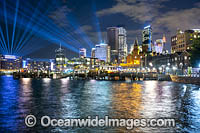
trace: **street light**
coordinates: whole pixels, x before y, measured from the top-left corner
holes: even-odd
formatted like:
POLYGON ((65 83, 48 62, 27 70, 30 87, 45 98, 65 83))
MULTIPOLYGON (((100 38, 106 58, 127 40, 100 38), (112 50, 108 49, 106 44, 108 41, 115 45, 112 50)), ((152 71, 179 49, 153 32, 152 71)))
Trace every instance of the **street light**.
POLYGON ((172 69, 175 70, 178 68, 174 66, 173 67, 172 69))
POLYGON ((151 61, 149 64, 152 68, 153 65, 151 61))

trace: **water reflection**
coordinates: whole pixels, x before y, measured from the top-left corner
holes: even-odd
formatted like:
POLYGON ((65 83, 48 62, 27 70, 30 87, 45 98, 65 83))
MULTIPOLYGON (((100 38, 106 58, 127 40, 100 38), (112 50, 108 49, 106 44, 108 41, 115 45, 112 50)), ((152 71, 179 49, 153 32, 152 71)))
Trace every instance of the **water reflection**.
POLYGON ((125 83, 122 83, 118 84, 114 84, 112 87, 114 92, 112 98, 112 107, 113 111, 117 111, 113 113, 114 118, 115 117, 128 118, 139 118, 140 116, 140 111, 142 108, 141 104, 142 100, 142 90, 141 85, 136 83, 130 84, 125 83))
POLYGON ((119 82, 103 81, 89 80, 85 81, 81 80, 76 80, 62 79, 58 80, 44 79, 39 80, 35 79, 27 79, 15 80, 11 77, 0 77, 0 126, 1 131, 25 132, 48 131, 58 132, 62 131, 73 132, 104 132, 106 129, 109 132, 125 132, 126 128, 116 128, 112 129, 108 128, 56 128, 42 128, 39 124, 34 128, 27 128, 24 124, 24 117, 29 114, 35 114, 39 120, 40 116, 48 115, 53 118, 83 118, 83 117, 99 115, 101 117, 108 115, 114 118, 161 118, 165 117, 170 118, 176 118, 177 122, 176 128, 136 128, 131 131, 144 132, 198 132, 200 123, 200 93, 199 86, 187 84, 181 84, 169 82, 147 81, 141 82, 119 82))
POLYGON ((18 121, 19 114, 19 110, 17 109, 18 103, 17 101, 19 97, 18 94, 19 85, 19 81, 13 80, 13 78, 9 76, 4 76, 0 77, 0 121, 1 127, 0 129, 3 130, 12 131, 16 131, 18 128, 18 123, 15 121, 18 121))

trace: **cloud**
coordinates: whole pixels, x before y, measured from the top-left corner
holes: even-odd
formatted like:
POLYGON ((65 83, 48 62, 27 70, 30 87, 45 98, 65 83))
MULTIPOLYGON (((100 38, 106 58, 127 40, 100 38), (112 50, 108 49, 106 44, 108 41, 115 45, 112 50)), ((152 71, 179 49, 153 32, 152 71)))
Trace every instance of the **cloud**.
POLYGON ((86 32, 91 32, 93 29, 91 25, 84 25, 80 27, 82 28, 81 29, 86 32))
POLYGON ((68 25, 69 25, 68 21, 66 21, 67 17, 66 19, 66 15, 70 13, 71 11, 67 6, 64 6, 60 7, 53 12, 51 12, 49 16, 55 23, 56 24, 57 24, 62 27, 64 27, 68 25))
POLYGON ((102 10, 97 13, 99 16, 103 16, 113 14, 119 13, 124 14, 124 15, 129 17, 136 22, 141 22, 152 21, 154 18, 155 17, 159 15, 159 13, 158 9, 162 8, 163 7, 161 3, 164 2, 168 1, 166 0, 162 0, 160 1, 152 0, 150 3, 149 0, 140 0, 142 1, 134 0, 116 0, 117 2, 117 4, 110 8, 102 10))
POLYGON ((173 32, 178 28, 184 30, 195 28, 200 28, 200 18, 197 16, 200 16, 200 8, 195 7, 195 8, 179 10, 177 11, 170 11, 162 15, 156 19, 153 23, 156 29, 156 31, 167 29, 168 29, 168 32, 173 32), (163 28, 160 28, 161 27, 163 28))

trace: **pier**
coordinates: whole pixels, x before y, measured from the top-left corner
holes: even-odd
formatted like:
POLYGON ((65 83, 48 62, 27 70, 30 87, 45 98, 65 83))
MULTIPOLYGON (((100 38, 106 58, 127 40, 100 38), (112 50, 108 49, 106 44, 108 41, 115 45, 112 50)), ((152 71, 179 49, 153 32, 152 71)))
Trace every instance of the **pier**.
POLYGON ((155 80, 170 81, 170 77, 169 75, 165 75, 156 73, 145 73, 139 72, 141 73, 133 72, 117 72, 113 73, 99 72, 78 73, 63 74, 61 73, 54 73, 46 72, 48 73, 37 72, 25 73, 19 72, 15 72, 13 73, 14 79, 27 78, 50 78, 55 79, 68 78, 72 80, 82 80, 93 79, 98 80, 119 81, 132 80, 130 81, 141 80, 155 80))

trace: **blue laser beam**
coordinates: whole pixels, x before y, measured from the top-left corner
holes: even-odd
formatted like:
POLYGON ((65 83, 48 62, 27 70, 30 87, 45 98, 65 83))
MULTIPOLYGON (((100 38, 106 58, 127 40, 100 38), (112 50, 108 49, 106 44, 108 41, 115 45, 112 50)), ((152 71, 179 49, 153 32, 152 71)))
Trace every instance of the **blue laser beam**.
MULTIPOLYGON (((68 33, 67 39, 65 39, 67 38, 63 35, 69 31, 67 31, 62 29, 57 27, 57 28, 52 27, 55 25, 55 24, 51 22, 52 21, 42 14, 40 14, 40 16, 43 15, 42 18, 44 19, 40 19, 38 23, 35 23, 38 21, 34 19, 35 20, 31 23, 30 27, 27 28, 27 24, 26 26, 19 25, 23 27, 24 27, 25 31, 27 29, 31 31, 29 33, 39 34, 38 35, 45 38, 46 39, 59 44, 61 42, 66 47, 75 52, 78 52, 77 47, 81 46, 80 45, 80 42, 73 38, 71 34, 68 33), (72 47, 70 44, 70 43, 74 44, 72 47), (65 41, 63 40, 67 40, 67 42, 67 44, 65 41), (46 20, 48 21, 45 21, 46 20), (41 30, 43 31, 40 31, 41 30)), ((8 49, 11 50, 11 53, 15 52, 18 46, 21 47, 23 47, 27 41, 33 34, 27 34, 23 37, 27 37, 25 39, 23 38, 20 39, 24 40, 20 43, 17 43, 15 49, 13 46, 13 42, 15 42, 15 35, 13 35, 17 33, 13 32, 12 38, 11 49, 10 47, 10 43, 8 42, 8 45, 5 45, 9 47, 8 49)), ((8 18, 7 13, 5 16, 5 10, 7 6, 6 7, 4 2, 5 9, 4 7, 4 17, 6 16, 5 22, 6 24, 7 25, 7 20, 8 18)), ((16 29, 15 25, 17 24, 13 24, 13 28, 16 29)), ((12 16, 9 16, 9 18, 13 19, 12 16)), ((23 15, 26 15, 26 19, 27 18, 29 17, 25 14, 23 15)), ((7 37, 7 39, 9 42, 9 37, 7 37)), ((15 19, 14 18, 14 23, 15 23, 15 19)), ((23 21, 20 22, 20 23, 22 22, 23 24, 23 21)), ((8 27, 8 26, 5 27, 9 28, 8 27)), ((9 34, 8 31, 7 34, 9 34)), ((16 20, 19 21, 18 19, 16 20)), ((13 31, 15 31, 14 29, 13 31)), ((16 12, 16 9, 15 10, 16 12)), ((39 13, 39 10, 38 11, 39 13)))
POLYGON ((3 42, 1 38, 0 39, 0 44, 2 45, 0 45, 2 49, 0 49, 2 53, 4 53, 4 49, 5 50, 3 42))
POLYGON ((11 50, 11 54, 13 54, 13 45, 15 34, 16 24, 18 12, 19 2, 19 0, 17 0, 16 5, 15 15, 14 19, 13 30, 12 37, 11 50))
MULTIPOLYGON (((57 33, 58 31, 58 35, 59 34, 64 37, 63 35, 66 34, 68 38, 72 40, 79 45, 80 48, 81 44, 78 40, 73 38, 72 35, 67 32, 63 30, 63 28, 58 28, 57 25, 56 25, 42 13, 40 12, 39 11, 38 9, 38 11, 39 13, 37 13, 41 15, 40 19, 41 18, 40 20, 42 24, 44 21, 45 21, 45 23, 43 23, 51 29, 53 26, 55 31, 56 30, 57 33), (48 25, 45 24, 49 23, 48 24, 48 25), (43 21, 41 20, 45 20, 43 21), (59 31, 57 30, 59 29, 59 31), (50 25, 52 26, 49 26, 50 25)), ((29 5, 30 8, 34 8, 32 7, 29 5)))
POLYGON ((8 27, 7 16, 6 5, 6 1, 4 0, 4 16, 6 28, 7 42, 8 51, 10 54, 10 48, 9 37, 8 33, 9 35, 8 31, 8 27))
POLYGON ((80 26, 72 15, 73 14, 68 14, 70 15, 66 16, 69 20, 70 24, 74 27, 78 34, 80 34, 80 37, 81 35, 83 39, 90 47, 90 48, 94 47, 93 43, 92 42, 88 37, 85 32, 84 33, 80 26))
MULTIPOLYGON (((29 28, 29 27, 28 26, 28 28, 29 28)), ((22 46, 22 45, 21 44, 21 46, 22 46)))
MULTIPOLYGON (((21 37, 20 41, 18 42, 18 46, 16 48, 16 52, 20 47, 21 46, 23 45, 19 45, 22 43, 22 39, 23 41, 25 36, 27 33, 29 29, 30 31, 31 23, 33 20, 33 19, 36 15, 36 10, 38 10, 38 8, 41 3, 42 2, 39 2, 33 13, 33 14, 28 23, 24 32, 21 37)), ((29 38, 30 37, 27 37, 27 41, 29 38)))
POLYGON ((6 47, 6 43, 4 35, 0 24, 0 31, 2 40, 3 40, 2 44, 4 44, 4 48, 8 54, 8 48, 6 47))
POLYGON ((99 42, 103 41, 102 40, 102 36, 100 28, 99 20, 96 14, 96 5, 93 1, 92 7, 93 11, 93 14, 94 18, 93 16, 95 27, 96 25, 96 29, 98 36, 99 42))

